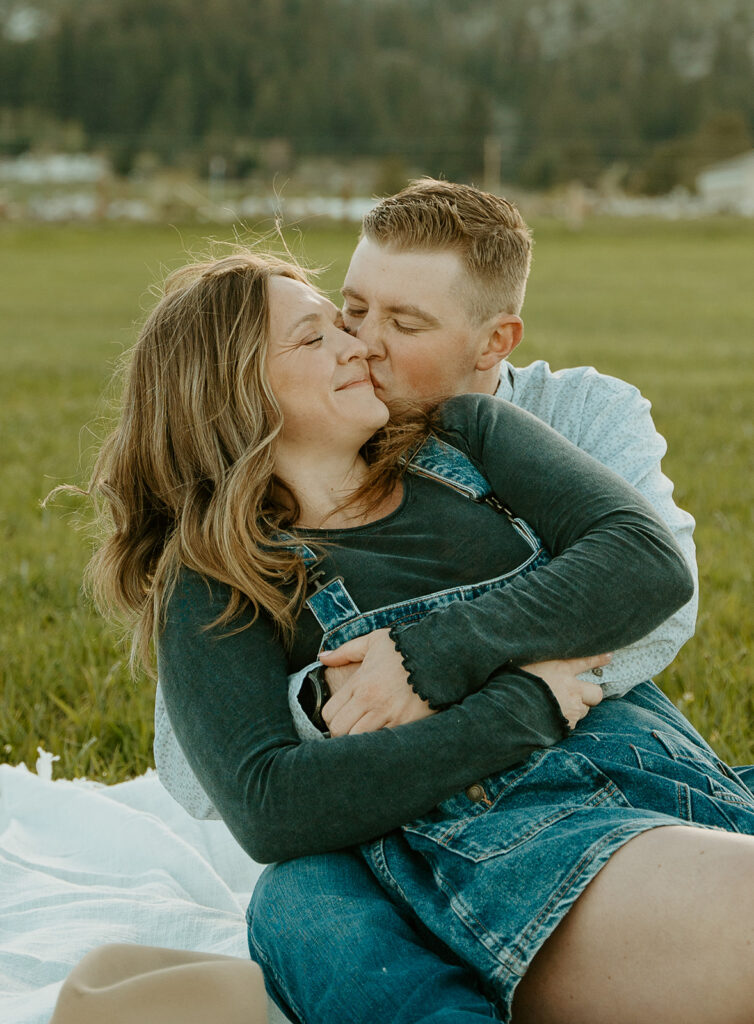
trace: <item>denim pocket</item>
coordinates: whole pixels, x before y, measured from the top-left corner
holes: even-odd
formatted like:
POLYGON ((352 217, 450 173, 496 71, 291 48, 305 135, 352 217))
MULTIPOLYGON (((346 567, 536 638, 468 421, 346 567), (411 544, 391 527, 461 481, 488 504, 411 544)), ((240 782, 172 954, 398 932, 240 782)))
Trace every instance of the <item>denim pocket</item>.
POLYGON ((657 753, 633 747, 639 766, 646 771, 654 774, 656 778, 674 779, 677 785, 683 788, 685 795, 683 803, 690 804, 690 795, 693 791, 744 808, 754 814, 754 800, 736 774, 716 756, 711 748, 693 743, 685 737, 662 730, 653 730, 651 734, 657 745, 657 753))
POLYGON ((712 796, 744 808, 754 813, 754 797, 748 795, 740 782, 729 777, 726 772, 726 783, 712 775, 707 777, 708 788, 712 796))
POLYGON ((698 771, 701 765, 713 765, 717 767, 720 763, 711 748, 693 743, 684 735, 673 732, 655 729, 650 733, 665 753, 675 761, 692 764, 698 771))
POLYGON ((423 845, 422 839, 456 853, 475 863, 507 853, 533 839, 549 827, 580 810, 609 803, 627 806, 619 789, 587 757, 556 747, 533 754, 524 765, 483 781, 484 789, 493 796, 491 805, 483 811, 461 817, 424 817, 401 827, 410 845, 423 845))

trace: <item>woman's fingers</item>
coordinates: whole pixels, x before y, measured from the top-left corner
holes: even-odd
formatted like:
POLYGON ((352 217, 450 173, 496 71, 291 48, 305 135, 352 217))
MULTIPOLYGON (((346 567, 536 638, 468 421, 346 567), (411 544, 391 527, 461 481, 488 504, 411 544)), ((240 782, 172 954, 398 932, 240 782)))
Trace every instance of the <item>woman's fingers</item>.
POLYGON ((365 711, 361 705, 352 701, 347 704, 328 719, 323 708, 323 718, 328 726, 329 733, 334 737, 350 734, 355 734, 378 730, 386 725, 386 720, 383 714, 377 711, 365 711))
POLYGON ((353 693, 353 687, 347 684, 342 688, 337 690, 323 706, 321 712, 322 718, 332 733, 332 727, 336 720, 336 718, 351 701, 353 693))
POLYGON ((361 663, 350 662, 342 666, 330 666, 325 669, 324 677, 331 694, 334 694, 351 682, 355 674, 359 669, 361 663))
POLYGON ((323 664, 329 667, 340 666, 351 663, 363 661, 369 645, 369 633, 350 641, 331 651, 323 651, 319 653, 318 658, 323 664))
POLYGON ((535 663, 522 667, 543 679, 550 688, 557 700, 564 716, 572 728, 587 715, 589 709, 600 703, 603 697, 602 688, 594 682, 581 680, 579 676, 589 670, 609 663, 612 655, 604 654, 585 658, 566 659, 535 663))
POLYGON ((349 735, 353 735, 380 730, 387 724, 384 717, 375 712, 367 712, 360 717, 347 731, 349 735))

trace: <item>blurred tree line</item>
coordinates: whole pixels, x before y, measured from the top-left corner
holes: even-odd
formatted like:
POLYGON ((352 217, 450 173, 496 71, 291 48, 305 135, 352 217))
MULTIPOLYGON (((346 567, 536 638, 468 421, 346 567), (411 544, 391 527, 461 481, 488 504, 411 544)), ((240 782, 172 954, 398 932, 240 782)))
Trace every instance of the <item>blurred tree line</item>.
POLYGON ((495 173, 531 188, 546 188, 575 179, 593 185, 608 168, 633 190, 660 193, 679 183, 690 184, 701 166, 751 148, 754 123, 754 3, 743 0, 521 0, 27 0, 0 0, 0 149, 9 155, 41 144, 108 150, 119 172, 128 173, 143 153, 165 164, 188 164, 206 173, 213 156, 230 176, 245 177, 272 151, 278 155, 391 156, 396 174, 402 165, 456 178, 480 180, 484 172, 485 140, 495 140, 495 173))

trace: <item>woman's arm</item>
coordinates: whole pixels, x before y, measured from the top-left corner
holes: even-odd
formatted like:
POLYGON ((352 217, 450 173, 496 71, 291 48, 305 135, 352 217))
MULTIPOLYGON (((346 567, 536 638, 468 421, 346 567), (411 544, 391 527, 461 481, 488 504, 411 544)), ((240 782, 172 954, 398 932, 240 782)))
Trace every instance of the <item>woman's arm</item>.
POLYGON ((583 656, 617 649, 648 633, 692 597, 694 580, 672 536, 648 503, 629 484, 531 415, 504 401, 483 395, 465 395, 449 400, 442 409, 442 424, 448 441, 466 453, 485 475, 498 496, 533 527, 555 558, 550 564, 474 600, 453 603, 415 623, 390 630, 417 693, 434 707, 446 706, 477 690, 500 665, 583 656))
POLYGON ((306 742, 299 741, 287 703, 287 667, 284 653, 268 620, 260 616, 248 629, 229 635, 223 630, 203 628, 226 606, 227 589, 185 570, 170 601, 158 646, 159 671, 166 704, 176 735, 197 778, 242 847, 260 863, 340 848, 376 837, 424 813, 466 785, 524 759, 533 749, 554 744, 566 734, 568 728, 549 689, 540 680, 522 673, 499 673, 479 692, 457 706, 418 722, 367 734, 306 742))

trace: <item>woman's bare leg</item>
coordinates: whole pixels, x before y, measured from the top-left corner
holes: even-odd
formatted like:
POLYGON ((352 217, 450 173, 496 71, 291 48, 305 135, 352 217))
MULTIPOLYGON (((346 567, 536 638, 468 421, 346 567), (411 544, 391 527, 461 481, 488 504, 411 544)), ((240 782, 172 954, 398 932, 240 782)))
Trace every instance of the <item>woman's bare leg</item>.
POLYGON ((754 1024, 754 837, 673 825, 643 833, 622 847, 595 877, 539 953, 515 993, 514 1024, 680 1024, 754 1024))

